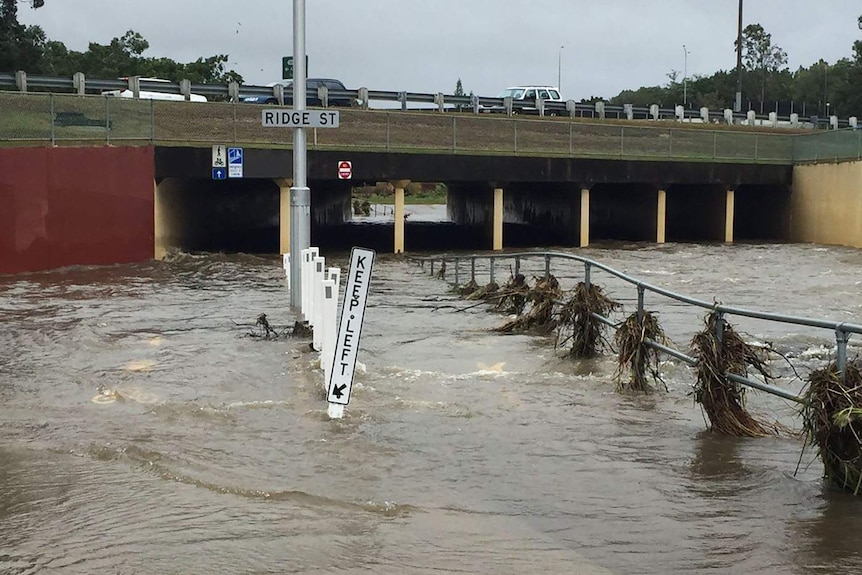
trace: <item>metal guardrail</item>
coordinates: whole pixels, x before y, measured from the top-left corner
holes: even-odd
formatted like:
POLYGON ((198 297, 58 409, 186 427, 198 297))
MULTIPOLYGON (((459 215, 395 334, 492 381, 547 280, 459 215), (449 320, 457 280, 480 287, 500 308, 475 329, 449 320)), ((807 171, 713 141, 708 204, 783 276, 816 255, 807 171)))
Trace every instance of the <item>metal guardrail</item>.
MULTIPOLYGON (((530 103, 530 107, 544 108, 545 114, 600 119, 661 120, 665 119, 723 124, 728 123, 728 111, 718 110, 693 109, 680 106, 665 108, 658 106, 638 107, 627 104, 615 105, 602 102, 592 104, 570 101, 549 101, 530 103)), ((504 98, 433 93, 360 89, 356 90, 328 91, 328 97, 354 100, 363 108, 370 107, 371 102, 399 103, 402 110, 410 109, 409 104, 422 104, 444 110, 470 110, 477 113, 491 109, 513 113, 512 102, 504 98)), ((27 91, 47 91, 97 95, 104 91, 126 89, 130 87, 130 80, 90 79, 79 73, 70 78, 5 72, 0 74, 0 89, 27 91)), ((186 82, 159 82, 139 79, 140 90, 173 94, 195 93, 211 98, 236 100, 250 96, 276 96, 276 91, 274 86, 242 85, 236 83, 222 84, 194 84, 186 82)), ((809 117, 800 119, 797 113, 798 122, 793 127, 824 128, 836 128, 855 127, 855 119, 809 117)), ((754 114, 750 118, 748 112, 730 112, 730 118, 734 124, 745 124, 752 120, 759 125, 770 126, 772 121, 770 114, 754 114)), ((793 116, 775 116, 775 121, 786 126, 793 123, 793 116)), ((308 98, 318 98, 318 92, 312 88, 307 90, 308 98)), ((515 102, 515 114, 518 107, 515 102)))
MULTIPOLYGON (((358 99, 357 107, 340 109, 346 121, 339 130, 313 131, 310 149, 350 149, 585 157, 719 161, 785 164, 862 159, 862 129, 819 130, 810 134, 789 130, 763 131, 732 129, 720 123, 718 112, 709 112, 710 124, 691 129, 682 126, 675 111, 606 106, 600 114, 587 104, 545 102, 545 113, 578 118, 579 122, 547 121, 539 117, 502 114, 477 114, 485 108, 505 109, 508 102, 494 98, 400 92, 370 91, 363 88, 357 91, 330 91, 321 98, 358 99), (370 101, 400 102, 403 115, 391 109, 371 109, 370 101), (614 114, 619 118, 663 119, 676 121, 612 122, 614 114)), ((198 93, 228 101, 197 103, 100 96, 103 91, 127 89, 129 81, 86 79, 81 75, 69 78, 0 74, 0 142, 65 143, 223 143, 292 146, 291 130, 260 130, 260 105, 236 102, 243 95, 274 95, 274 87, 136 81, 139 90, 183 94, 198 93)), ((687 119, 694 111, 684 111, 687 119)))
MULTIPOLYGON (((501 260, 514 260, 514 275, 520 274, 521 260, 529 258, 543 258, 545 265, 545 278, 551 274, 551 261, 556 258, 584 263, 584 282, 588 287, 592 280, 592 269, 599 269, 637 288, 637 312, 640 317, 645 313, 644 298, 646 292, 657 294, 678 302, 713 311, 718 315, 717 328, 721 333, 727 315, 731 315, 769 321, 831 330, 835 332, 836 348, 836 365, 844 377, 847 361, 847 344, 851 334, 862 334, 862 324, 818 319, 753 310, 704 301, 645 282, 592 259, 577 255, 558 252, 520 252, 503 254, 477 254, 448 257, 412 257, 424 267, 426 262, 430 262, 430 271, 433 276, 435 262, 453 264, 454 284, 460 285, 460 263, 465 260, 470 261, 470 279, 476 281, 476 261, 488 259, 489 282, 495 282, 496 263, 501 260)), ((737 374, 725 373, 726 377, 735 382, 802 404, 803 398, 778 387, 737 374)), ((692 365, 697 365, 697 359, 673 348, 651 340, 646 340, 647 345, 692 365)), ((609 326, 616 327, 615 323, 608 317, 592 314, 595 318, 609 326)))

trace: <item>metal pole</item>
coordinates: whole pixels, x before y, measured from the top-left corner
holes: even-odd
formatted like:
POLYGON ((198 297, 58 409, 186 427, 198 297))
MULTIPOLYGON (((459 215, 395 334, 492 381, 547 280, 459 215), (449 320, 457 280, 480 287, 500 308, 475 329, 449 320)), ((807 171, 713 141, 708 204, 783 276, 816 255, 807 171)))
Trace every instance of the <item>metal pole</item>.
POLYGON ((558 79, 557 86, 558 90, 561 90, 561 59, 562 51, 565 47, 561 45, 558 54, 558 79))
MULTIPOLYGON (((291 282, 290 303, 293 308, 301 307, 301 251, 310 247, 310 190, 307 186, 307 144, 305 128, 294 128, 293 141, 293 185, 290 190, 290 203, 291 207, 290 218, 290 274, 291 282)), ((302 111, 306 109, 305 10, 305 0, 293 0, 293 29, 294 33, 293 44, 294 71, 293 86, 293 105, 295 110, 302 111)))
POLYGON ((742 96, 742 41, 743 19, 743 0, 739 0, 738 19, 737 55, 737 88, 734 109, 735 112, 741 112, 742 96))
POLYGON ((687 58, 688 52, 685 44, 683 44, 684 54, 684 77, 683 81, 684 87, 684 107, 687 107, 687 58))

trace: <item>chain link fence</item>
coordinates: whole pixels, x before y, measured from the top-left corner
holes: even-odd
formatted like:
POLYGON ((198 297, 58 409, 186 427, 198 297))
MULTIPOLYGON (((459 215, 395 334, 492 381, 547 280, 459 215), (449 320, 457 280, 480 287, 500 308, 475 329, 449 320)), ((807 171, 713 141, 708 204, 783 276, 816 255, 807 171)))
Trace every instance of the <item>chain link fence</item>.
MULTIPOLYGON (((308 129, 308 149, 321 149, 543 156, 783 163, 862 158, 862 130, 840 130, 810 134, 755 132, 739 128, 714 129, 706 124, 680 128, 671 123, 644 121, 643 127, 611 120, 595 121, 451 112, 340 109, 340 127, 336 129, 308 129)), ((180 102, 56 94, 0 92, 0 141, 8 145, 50 144, 55 145, 190 145, 235 144, 253 147, 291 146, 293 134, 290 128, 262 128, 261 106, 247 103, 180 102)))

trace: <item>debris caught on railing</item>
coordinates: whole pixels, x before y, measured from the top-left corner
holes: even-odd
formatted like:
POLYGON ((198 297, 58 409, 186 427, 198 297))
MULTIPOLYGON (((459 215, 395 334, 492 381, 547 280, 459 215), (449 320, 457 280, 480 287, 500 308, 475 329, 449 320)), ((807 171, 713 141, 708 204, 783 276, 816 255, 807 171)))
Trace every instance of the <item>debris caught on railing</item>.
POLYGON ((579 282, 573 291, 573 295, 562 307, 559 314, 559 322, 560 332, 557 338, 557 347, 571 346, 567 355, 574 358, 591 358, 597 356, 601 350, 610 346, 602 333, 606 325, 594 316, 607 316, 613 311, 620 308, 621 304, 607 297, 602 289, 598 285, 579 282), (570 332, 566 336, 563 332, 570 332))
POLYGON ((857 495, 862 494, 862 360, 857 359, 846 364, 844 379, 836 362, 809 374, 807 390, 804 395, 806 402, 802 410, 806 444, 818 447, 818 453, 824 464, 826 480, 833 486, 857 495))
POLYGON ((517 316, 494 330, 505 333, 530 331, 545 334, 552 332, 557 326, 558 321, 554 312, 556 302, 563 296, 558 281, 553 275, 543 278, 534 278, 535 282, 533 287, 529 288, 523 275, 519 274, 512 278, 500 292, 506 295, 497 302, 497 309, 517 314, 517 316))
POLYGON ((618 365, 615 377, 618 391, 631 391, 649 393, 655 389, 648 380, 661 384, 667 392, 667 387, 660 374, 659 367, 661 354, 658 349, 646 345, 645 340, 651 340, 665 346, 668 340, 655 314, 645 311, 641 315, 634 313, 627 317, 618 327, 614 339, 618 355, 618 365))
POLYGON ((694 336, 691 342, 692 354, 698 361, 696 368, 696 381, 694 385, 694 399, 705 411, 713 431, 732 436, 757 437, 777 434, 776 428, 759 420, 749 413, 745 407, 745 389, 739 384, 729 379, 725 374, 730 373, 745 377, 750 367, 768 381, 772 378, 768 364, 768 347, 756 346, 746 343, 730 324, 713 311, 704 318, 705 328, 694 336))

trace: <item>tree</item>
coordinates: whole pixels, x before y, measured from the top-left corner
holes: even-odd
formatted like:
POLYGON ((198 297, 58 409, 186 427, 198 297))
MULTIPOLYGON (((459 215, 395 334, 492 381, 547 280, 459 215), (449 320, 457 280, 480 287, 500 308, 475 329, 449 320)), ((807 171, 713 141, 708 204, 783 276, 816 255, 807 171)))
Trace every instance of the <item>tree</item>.
POLYGON ((456 85, 454 93, 455 96, 464 96, 465 94, 462 83, 461 79, 459 78, 456 83, 456 85))
POLYGON ((17 21, 17 0, 0 0, 0 71, 11 71, 22 70, 31 72, 37 71, 46 39, 44 31, 39 26, 24 26, 17 21))
POLYGON ((760 78, 760 91, 761 113, 766 96, 768 80, 775 77, 776 73, 787 64, 787 53, 777 45, 773 45, 771 37, 760 24, 750 24, 744 28, 742 35, 743 59, 744 66, 747 71, 757 73, 760 78))

